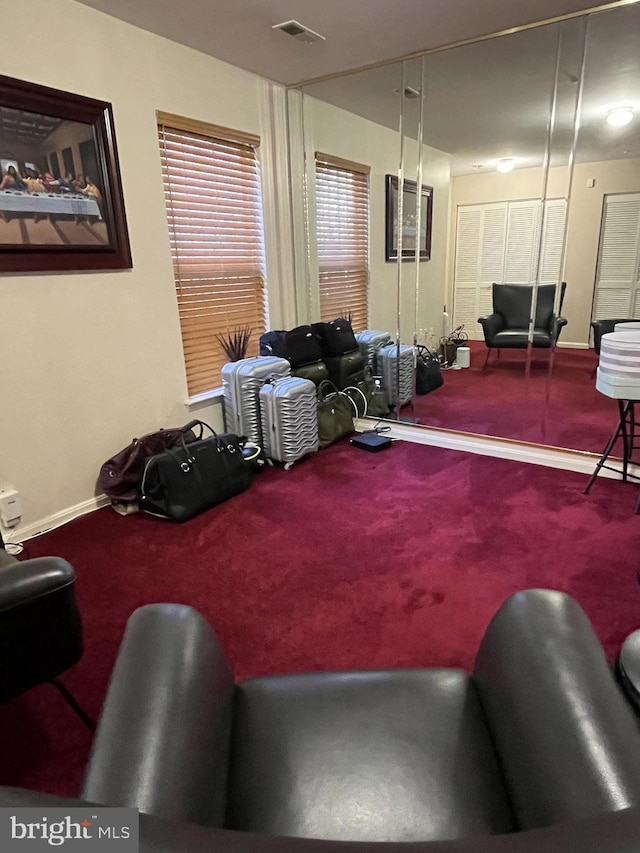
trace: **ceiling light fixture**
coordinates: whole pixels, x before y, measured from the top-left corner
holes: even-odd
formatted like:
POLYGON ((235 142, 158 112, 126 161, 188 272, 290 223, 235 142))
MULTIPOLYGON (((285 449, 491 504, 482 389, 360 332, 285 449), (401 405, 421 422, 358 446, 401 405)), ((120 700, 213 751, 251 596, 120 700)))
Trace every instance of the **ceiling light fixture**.
POLYGON ((608 124, 614 127, 622 127, 630 123, 634 117, 634 110, 630 107, 618 107, 610 110, 607 115, 606 120, 608 124))
POLYGON ((496 168, 499 172, 504 174, 508 173, 512 171, 515 165, 515 160, 512 158, 505 158, 498 160, 496 168))

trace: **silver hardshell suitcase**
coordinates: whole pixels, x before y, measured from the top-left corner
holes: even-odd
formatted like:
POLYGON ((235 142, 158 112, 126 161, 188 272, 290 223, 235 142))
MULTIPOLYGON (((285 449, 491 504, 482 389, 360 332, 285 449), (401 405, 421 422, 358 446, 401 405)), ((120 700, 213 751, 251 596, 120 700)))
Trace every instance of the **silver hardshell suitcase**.
POLYGON ((393 407, 398 401, 400 406, 412 401, 414 388, 415 355, 413 346, 400 345, 400 393, 397 392, 398 385, 397 368, 397 354, 398 348, 396 343, 382 347, 377 353, 377 371, 382 377, 388 405, 393 407))
POLYGON ((267 458, 284 463, 287 469, 296 461, 308 454, 316 452, 319 446, 317 415, 317 390, 315 384, 310 380, 297 377, 289 377, 274 380, 261 388, 259 393, 263 436, 263 449, 267 458))
POLYGON ((363 330, 355 335, 361 353, 364 359, 365 368, 368 367, 374 375, 378 371, 376 359, 377 353, 380 348, 389 344, 392 342, 391 335, 387 332, 372 330, 363 330))
POLYGON ((224 397, 224 408, 225 430, 247 438, 262 448, 263 444, 260 416, 259 392, 262 386, 271 379, 289 376, 291 371, 290 363, 285 359, 273 356, 258 356, 224 364, 222 371, 222 378, 224 397))

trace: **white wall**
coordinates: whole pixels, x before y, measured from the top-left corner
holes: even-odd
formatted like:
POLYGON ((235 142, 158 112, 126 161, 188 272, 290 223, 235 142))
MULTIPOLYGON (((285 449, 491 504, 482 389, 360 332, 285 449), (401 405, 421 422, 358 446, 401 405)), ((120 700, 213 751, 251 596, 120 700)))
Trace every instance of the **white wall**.
MULTIPOLYGON (((385 174, 397 175, 400 156, 400 140, 399 133, 306 95, 304 101, 304 121, 308 152, 319 151, 370 166, 370 271, 369 328, 388 331, 395 337, 398 271, 396 262, 385 262, 385 174)), ((450 178, 450 156, 436 149, 424 146, 423 161, 423 183, 434 188, 433 204, 432 258, 419 264, 419 313, 417 324, 414 320, 416 272, 414 261, 401 264, 402 274, 401 332, 403 341, 410 342, 415 328, 435 326, 439 333, 444 297, 450 178)), ((415 180, 417 169, 417 144, 405 141, 405 179, 415 180)))
POLYGON ((588 341, 597 263, 604 197, 608 194, 640 192, 640 159, 630 159, 575 165, 568 221, 568 233, 565 270, 568 284, 563 312, 571 321, 573 328, 570 340, 588 341), (594 187, 586 186, 589 180, 594 180, 594 187))
MULTIPOLYGON (((640 191, 640 159, 575 164, 571 185, 567 223, 567 236, 564 279, 568 282, 562 313, 569 321, 562 334, 561 344, 588 345, 593 294, 595 282, 603 201, 606 194, 640 191), (594 181, 594 187, 586 186, 589 179, 594 181)), ((506 175, 495 172, 461 176, 452 178, 448 291, 453 292, 456 214, 458 206, 463 205, 540 198, 543 192, 542 168, 516 170, 506 175)), ((566 197, 569 191, 569 171, 565 167, 550 169, 547 198, 566 197)))
MULTIPOLYGON (((9 482, 19 489, 23 502, 24 526, 94 498, 99 464, 135 436, 162 426, 179 425, 199 413, 186 407, 187 393, 165 215, 155 117, 156 109, 260 134, 260 100, 265 84, 261 78, 121 22, 69 0, 3 0, 3 21, 34 22, 39 38, 4 38, 0 58, 1 74, 112 102, 134 267, 131 271, 9 275, 0 273, 0 482, 9 482)), ((204 406, 203 413, 221 427, 219 406, 204 406)))

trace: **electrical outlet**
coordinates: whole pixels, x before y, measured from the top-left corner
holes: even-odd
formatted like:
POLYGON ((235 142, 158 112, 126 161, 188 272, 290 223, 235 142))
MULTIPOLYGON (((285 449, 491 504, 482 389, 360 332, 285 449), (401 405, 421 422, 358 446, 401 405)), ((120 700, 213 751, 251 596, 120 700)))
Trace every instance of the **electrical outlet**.
POLYGON ((19 494, 17 490, 13 488, 5 488, 0 491, 0 521, 5 528, 15 527, 20 521, 22 514, 21 502, 19 494))

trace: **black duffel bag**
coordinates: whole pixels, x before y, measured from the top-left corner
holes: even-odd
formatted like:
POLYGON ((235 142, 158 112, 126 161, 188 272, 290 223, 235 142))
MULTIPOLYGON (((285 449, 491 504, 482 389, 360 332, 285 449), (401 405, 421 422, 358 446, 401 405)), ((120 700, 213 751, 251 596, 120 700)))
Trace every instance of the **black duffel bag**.
POLYGON ((265 332, 260 338, 260 355, 269 356, 275 356, 287 359, 294 368, 314 363, 321 360, 321 349, 319 340, 310 325, 303 325, 288 331, 276 330, 265 332))
POLYGON ((245 490, 249 484, 252 476, 250 467, 243 458, 241 439, 233 433, 218 434, 206 423, 195 419, 181 428, 185 435, 195 428, 200 428, 196 440, 188 444, 183 440, 176 446, 152 457, 146 463, 142 480, 140 508, 149 513, 180 522, 185 521, 245 490), (211 432, 211 436, 203 437, 205 428, 211 432))
POLYGON ((418 345, 416 359, 416 395, 425 395, 430 393, 440 387, 444 384, 441 368, 438 358, 433 352, 423 345, 418 345))
POLYGON ((319 340, 323 358, 340 356, 358 349, 358 345, 350 321, 345 318, 338 318, 328 322, 313 323, 311 327, 319 340))

